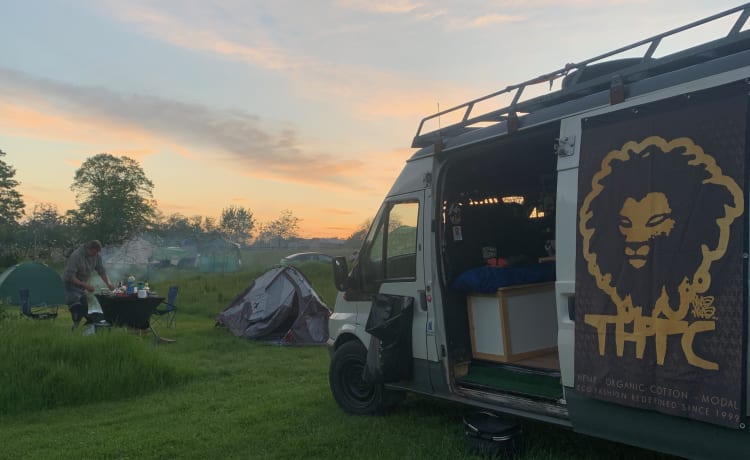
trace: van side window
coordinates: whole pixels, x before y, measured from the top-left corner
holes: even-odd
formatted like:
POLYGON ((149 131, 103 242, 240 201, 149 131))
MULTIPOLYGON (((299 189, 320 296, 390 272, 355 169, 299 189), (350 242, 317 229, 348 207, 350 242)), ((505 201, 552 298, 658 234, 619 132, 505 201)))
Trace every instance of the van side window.
POLYGON ((386 279, 416 278, 417 231, 419 204, 415 202, 395 204, 391 210, 388 225, 386 279))
POLYGON ((377 291, 382 281, 408 280, 416 279, 417 233, 419 210, 419 202, 402 202, 391 205, 387 211, 381 215, 369 234, 365 243, 365 248, 361 258, 362 291, 373 293, 377 291))

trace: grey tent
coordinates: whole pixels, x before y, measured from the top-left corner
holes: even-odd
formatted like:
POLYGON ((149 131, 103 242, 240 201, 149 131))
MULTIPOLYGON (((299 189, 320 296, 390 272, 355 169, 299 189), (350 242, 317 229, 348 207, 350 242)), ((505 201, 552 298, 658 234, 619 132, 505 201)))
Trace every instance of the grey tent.
POLYGON ((302 273, 293 267, 285 266, 272 268, 260 276, 222 312, 217 317, 217 324, 225 326, 236 336, 252 339, 269 340, 292 344, 324 344, 328 338, 328 319, 331 312, 302 273))

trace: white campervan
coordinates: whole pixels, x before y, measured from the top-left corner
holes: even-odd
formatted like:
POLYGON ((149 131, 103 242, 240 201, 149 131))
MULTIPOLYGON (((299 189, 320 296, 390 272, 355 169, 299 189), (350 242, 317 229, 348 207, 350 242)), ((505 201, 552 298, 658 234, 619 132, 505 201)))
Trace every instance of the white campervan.
POLYGON ((583 433, 693 458, 746 458, 748 445, 748 212, 748 116, 750 85, 750 32, 744 30, 750 8, 747 4, 424 118, 412 143, 416 149, 385 199, 351 268, 343 257, 333 260, 338 296, 330 322, 330 385, 336 402, 350 414, 380 414, 394 405, 405 391, 438 396, 486 410, 549 422, 583 433), (657 58, 660 41, 694 27, 729 17, 736 18, 723 38, 657 58), (521 102, 521 93, 528 87, 562 78, 562 89, 521 102), (503 108, 478 114, 476 108, 505 95, 513 101, 503 108), (458 114, 460 122, 427 133, 426 124, 458 114), (644 53, 639 58, 615 59, 636 49, 644 53))

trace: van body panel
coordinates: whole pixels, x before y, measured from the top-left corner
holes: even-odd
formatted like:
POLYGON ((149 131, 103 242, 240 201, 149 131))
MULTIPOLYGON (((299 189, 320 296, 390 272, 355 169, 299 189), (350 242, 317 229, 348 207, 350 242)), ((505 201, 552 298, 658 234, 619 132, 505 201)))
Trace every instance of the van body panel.
POLYGON ((687 458, 734 460, 743 460, 747 458, 747 448, 750 443, 750 433, 747 429, 737 430, 730 430, 715 425, 663 414, 657 412, 640 410, 589 398, 569 389, 566 393, 570 406, 571 418, 576 421, 573 426, 576 432, 624 443, 647 449, 658 450, 687 458))
POLYGON ((340 344, 352 339, 359 340, 362 344, 367 344, 369 340, 369 335, 364 330, 364 324, 359 321, 363 316, 358 314, 358 310, 366 309, 369 310, 371 301, 343 301, 344 293, 338 292, 337 297, 342 297, 342 300, 337 300, 337 305, 346 305, 347 308, 342 308, 341 311, 336 311, 332 313, 329 319, 329 334, 331 338, 336 338, 333 342, 333 349, 338 348, 340 344))
POLYGON ((414 192, 425 189, 426 185, 425 181, 432 171, 432 157, 427 156, 422 158, 408 161, 403 169, 397 178, 386 196, 389 197, 396 197, 402 194, 414 192))
POLYGON ((574 362, 575 326, 574 309, 569 308, 574 304, 575 284, 576 236, 578 179, 577 166, 581 135, 579 119, 570 117, 562 120, 559 141, 557 166, 556 227, 555 235, 556 243, 556 282, 558 325, 558 344, 562 385, 573 386, 574 376, 574 362))

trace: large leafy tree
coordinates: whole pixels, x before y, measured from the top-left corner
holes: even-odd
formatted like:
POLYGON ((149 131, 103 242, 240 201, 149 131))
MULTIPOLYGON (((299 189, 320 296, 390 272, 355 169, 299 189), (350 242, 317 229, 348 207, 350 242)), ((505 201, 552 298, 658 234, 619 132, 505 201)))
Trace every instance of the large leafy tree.
POLYGON ((7 154, 0 149, 0 266, 4 266, 11 265, 17 262, 21 254, 21 249, 20 232, 18 232, 18 221, 24 214, 24 203, 20 194, 15 188, 20 184, 15 178, 15 169, 6 163, 1 158, 7 154))
MULTIPOLYGON (((1 159, 0 160, 0 224, 16 224, 24 214, 25 205, 20 194, 15 188, 20 184, 15 178, 16 170, 1 159)), ((4 157, 7 154, 0 149, 0 158, 4 157)))
POLYGON ((143 231, 149 226, 156 214, 156 208, 152 193, 154 184, 146 176, 138 162, 125 156, 117 157, 104 152, 86 160, 76 172, 71 190, 75 192, 78 209, 71 211, 71 220, 80 230, 82 240, 99 239, 105 244, 118 244, 143 231))
POLYGON ((230 206, 222 210, 219 226, 223 234, 231 241, 241 244, 247 244, 252 236, 255 225, 255 220, 252 211, 240 206, 230 206))

